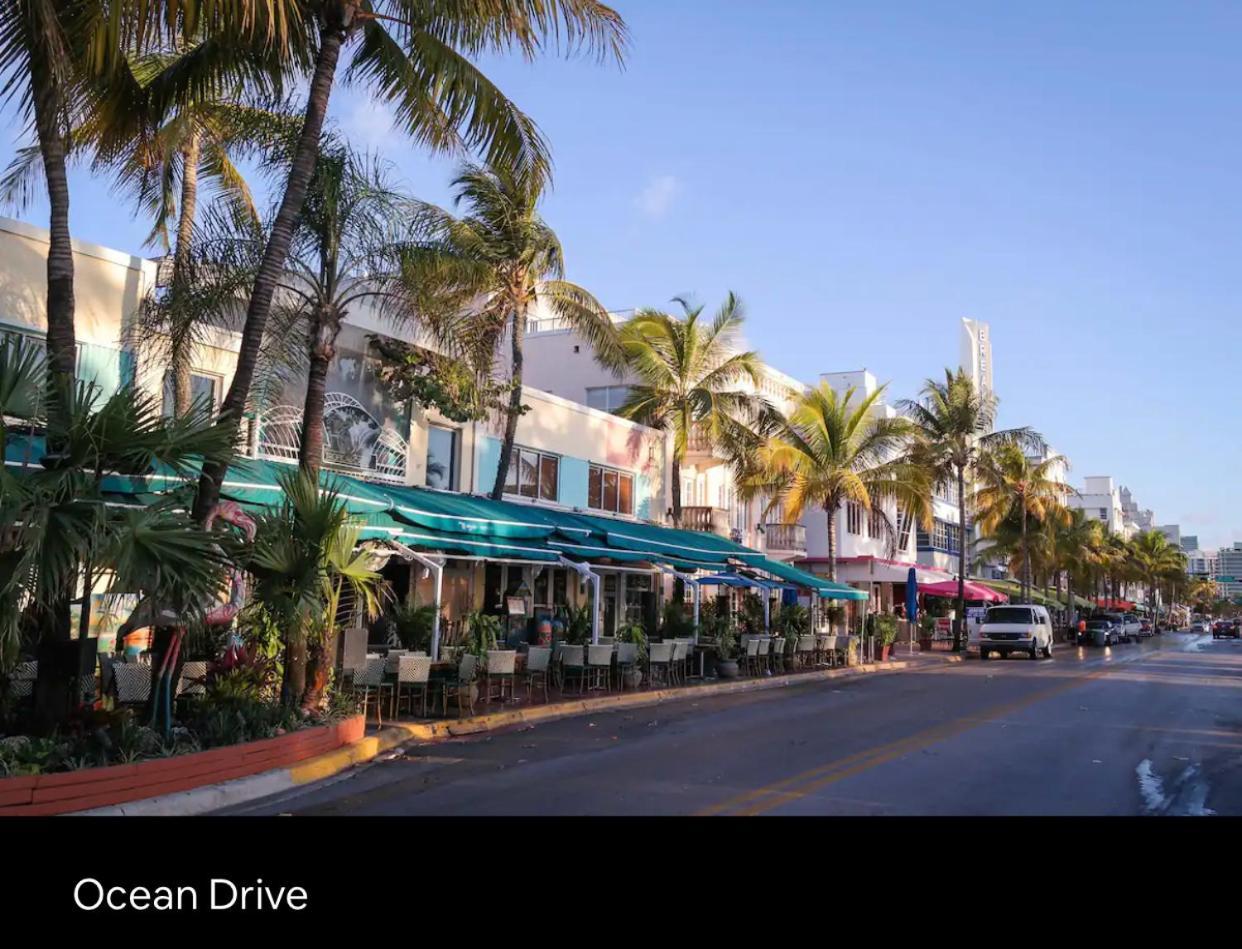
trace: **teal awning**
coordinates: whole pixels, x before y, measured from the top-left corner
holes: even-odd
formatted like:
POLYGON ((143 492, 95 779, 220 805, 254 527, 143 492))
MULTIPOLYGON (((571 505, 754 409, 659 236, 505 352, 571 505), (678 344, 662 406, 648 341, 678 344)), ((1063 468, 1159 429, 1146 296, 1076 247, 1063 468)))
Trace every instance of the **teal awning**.
POLYGON ((421 488, 383 485, 378 488, 391 499, 397 516, 411 524, 464 535, 483 534, 494 537, 523 538, 544 538, 559 530, 585 538, 590 530, 561 524, 553 512, 535 506, 495 500, 481 496, 460 494, 421 488))
POLYGON ((508 540, 455 534, 407 525, 386 514, 378 514, 368 517, 360 532, 360 539, 392 540, 418 550, 455 556, 526 560, 534 562, 555 563, 560 555, 535 541, 527 542, 520 539, 508 540))
POLYGON ((618 549, 648 553, 654 556, 692 561, 718 568, 732 559, 747 562, 763 558, 762 554, 713 534, 691 531, 596 515, 574 513, 570 523, 589 527, 594 537, 602 538, 608 546, 618 549))
POLYGON ((822 598, 831 599, 866 600, 870 597, 867 592, 804 571, 785 563, 764 558, 761 562, 750 565, 757 569, 761 569, 777 577, 813 591, 822 598))

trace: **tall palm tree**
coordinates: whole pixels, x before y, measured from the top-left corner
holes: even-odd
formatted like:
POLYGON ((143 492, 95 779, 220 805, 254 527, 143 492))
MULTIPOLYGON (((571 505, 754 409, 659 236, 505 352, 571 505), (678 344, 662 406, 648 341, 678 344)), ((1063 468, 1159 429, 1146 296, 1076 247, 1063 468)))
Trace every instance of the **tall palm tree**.
POLYGON ((755 472, 743 485, 744 493, 765 493, 773 506, 779 503, 790 520, 798 520, 806 510, 817 506, 827 518, 829 579, 836 578, 837 516, 846 503, 856 503, 866 512, 879 512, 891 539, 897 531, 883 510, 883 502, 894 500, 902 511, 930 529, 932 521, 931 485, 926 468, 911 461, 906 453, 918 430, 907 418, 875 416, 871 410, 884 391, 885 386, 856 402, 853 387, 840 395, 823 381, 818 386, 798 396, 790 415, 756 452, 755 472))
POLYGON ((1186 559, 1179 549, 1170 544, 1167 538, 1157 530, 1148 530, 1132 538, 1130 549, 1135 570, 1147 586, 1149 605, 1153 612, 1153 618, 1158 620, 1157 592, 1161 583, 1171 577, 1175 577, 1184 572, 1186 559))
POLYGON ((448 303, 429 300, 426 291, 417 296, 426 325, 450 349, 468 348, 468 364, 479 365, 481 353, 496 353, 506 335, 510 343, 509 390, 502 447, 491 497, 499 499, 503 494, 515 442, 517 423, 522 413, 523 349, 528 316, 542 303, 589 343, 602 363, 616 368, 621 360, 616 331, 606 310, 587 290, 564 279, 565 263, 559 238, 537 213, 546 181, 542 177, 518 173, 507 167, 487 168, 469 164, 463 167, 453 183, 456 205, 465 209, 463 217, 423 204, 419 224, 425 235, 422 247, 403 252, 406 286, 436 286, 448 303))
POLYGON ((762 400, 739 387, 745 380, 757 387, 760 380, 760 359, 755 351, 738 351, 737 342, 744 317, 742 301, 731 292, 709 323, 703 318, 703 309, 680 297, 673 300, 683 309, 681 318, 655 309, 641 309, 619 329, 626 367, 636 380, 616 414, 673 433, 671 502, 674 526, 680 526, 682 518, 681 476, 692 436, 704 436, 714 445, 724 445, 746 430, 762 400))
POLYGON ((1074 579, 1083 577, 1093 567, 1092 537, 1094 532, 1093 523, 1080 508, 1070 509, 1068 520, 1055 520, 1051 523, 1055 566, 1065 581, 1067 618, 1074 613, 1074 579))
POLYGON ((962 649, 962 620, 965 615, 965 584, 968 572, 967 555, 971 496, 968 490, 982 453, 1003 444, 1015 444, 1028 451, 1043 454, 1047 446, 1039 434, 1026 427, 994 431, 994 425, 998 401, 994 394, 976 387, 972 378, 962 369, 955 371, 946 368, 943 381, 928 378, 925 382, 919 400, 900 400, 897 407, 917 426, 920 435, 916 457, 927 470, 934 484, 955 484, 959 504, 959 522, 958 586, 954 643, 954 650, 962 649))
POLYGON ((1032 518, 1042 522, 1066 521, 1069 515, 1064 503, 1071 492, 1069 486, 1053 477, 1053 473, 1066 463, 1062 456, 1051 456, 1037 462, 1031 461, 1017 444, 1002 444, 982 455, 977 465, 978 485, 975 501, 980 527, 985 535, 992 533, 1007 518, 1015 514, 1020 522, 1020 545, 1022 564, 1022 581, 1021 594, 1024 600, 1029 598, 1031 586, 1030 522, 1032 518))
MULTIPOLYGON (((279 206, 249 300, 235 375, 222 407, 221 421, 236 430, 245 408, 272 306, 315 166, 330 97, 343 47, 354 44, 345 77, 368 87, 379 98, 393 106, 398 123, 418 142, 440 151, 481 150, 490 166, 510 169, 516 178, 540 182, 548 176, 547 148, 533 122, 495 87, 470 60, 472 56, 515 49, 532 58, 550 43, 564 42, 569 50, 586 49, 622 62, 627 36, 625 24, 616 12, 597 0, 473 0, 451 4, 421 0, 295 0, 298 10, 297 28, 286 35, 305 41, 294 57, 311 73, 302 129, 293 153, 279 206)), ((218 464, 204 466, 195 507, 196 516, 203 517, 217 496, 226 468, 218 464)), ((259 0, 244 0, 245 8, 264 6, 259 0)))

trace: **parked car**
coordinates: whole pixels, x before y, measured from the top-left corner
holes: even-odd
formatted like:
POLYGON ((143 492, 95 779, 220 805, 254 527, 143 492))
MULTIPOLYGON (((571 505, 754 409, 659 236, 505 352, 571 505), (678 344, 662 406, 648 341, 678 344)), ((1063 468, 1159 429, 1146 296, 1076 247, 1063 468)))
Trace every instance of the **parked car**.
POLYGON ((1120 628, 1115 621, 1104 617, 1099 617, 1086 620, 1086 630, 1078 634, 1077 641, 1078 645, 1093 645, 1102 638, 1102 645, 1110 646, 1119 641, 1121 634, 1120 628))
POLYGON ((1203 620, 1195 620, 1191 626, 1191 632, 1201 634, 1209 631, 1209 624, 1203 620))
POLYGON ((986 660, 991 652, 999 652, 1003 659, 1013 652, 1025 652, 1032 659, 1043 657, 1052 659, 1052 643, 1053 639, 1051 618, 1046 608, 1032 604, 996 606, 989 608, 979 628, 978 642, 981 659, 986 660))

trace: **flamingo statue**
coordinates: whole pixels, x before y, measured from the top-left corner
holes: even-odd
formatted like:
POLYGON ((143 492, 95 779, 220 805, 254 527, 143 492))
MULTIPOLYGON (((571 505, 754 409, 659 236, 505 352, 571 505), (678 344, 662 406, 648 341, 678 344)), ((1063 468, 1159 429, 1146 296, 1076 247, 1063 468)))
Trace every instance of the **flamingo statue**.
MULTIPOLYGON (((155 727, 163 709, 163 728, 166 738, 171 728, 172 712, 173 675, 186 629, 187 616, 155 603, 150 597, 144 597, 117 631, 119 639, 136 629, 157 626, 170 626, 174 628, 173 637, 166 650, 156 676, 152 708, 151 726, 155 727)), ((245 576, 240 567, 234 566, 230 572, 230 594, 227 601, 206 610, 202 621, 209 627, 226 626, 235 619, 245 602, 246 591, 245 576)), ((257 528, 255 522, 235 501, 221 501, 211 510, 204 523, 204 529, 211 532, 217 519, 241 529, 248 542, 253 542, 257 528)), ((229 649, 240 648, 240 643, 234 642, 229 649)))

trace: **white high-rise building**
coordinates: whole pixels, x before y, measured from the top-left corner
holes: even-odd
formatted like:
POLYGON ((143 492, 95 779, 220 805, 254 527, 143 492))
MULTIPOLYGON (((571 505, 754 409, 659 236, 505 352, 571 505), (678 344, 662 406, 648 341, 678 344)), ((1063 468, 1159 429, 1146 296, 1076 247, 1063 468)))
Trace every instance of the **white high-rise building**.
POLYGON ((960 365, 974 383, 977 390, 988 393, 994 393, 992 353, 990 338, 990 325, 985 322, 963 318, 962 323, 960 365))

